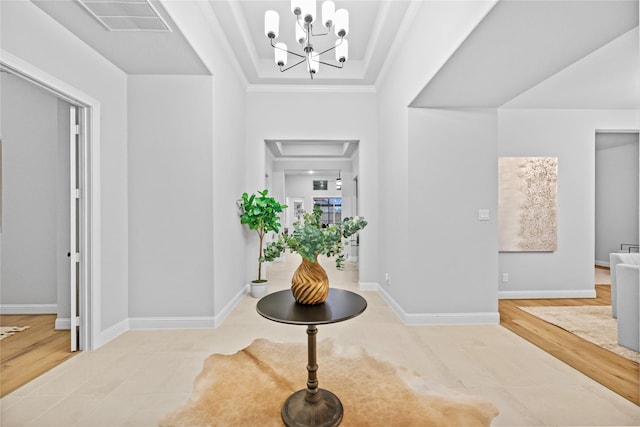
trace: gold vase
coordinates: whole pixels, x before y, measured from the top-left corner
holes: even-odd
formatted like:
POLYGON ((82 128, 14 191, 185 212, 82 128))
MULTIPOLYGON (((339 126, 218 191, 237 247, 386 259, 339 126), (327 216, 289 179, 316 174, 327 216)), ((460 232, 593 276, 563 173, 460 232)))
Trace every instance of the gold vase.
POLYGON ((303 257, 302 262, 293 275, 292 280, 292 290, 294 298, 297 302, 304 304, 316 304, 323 303, 327 298, 329 290, 329 284, 328 277, 322 266, 318 263, 316 254, 316 261, 312 262, 303 257))

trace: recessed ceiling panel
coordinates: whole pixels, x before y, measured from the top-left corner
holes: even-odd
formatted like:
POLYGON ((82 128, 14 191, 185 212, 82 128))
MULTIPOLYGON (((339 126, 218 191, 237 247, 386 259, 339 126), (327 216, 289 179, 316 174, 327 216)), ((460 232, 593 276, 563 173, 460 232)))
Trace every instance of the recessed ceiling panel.
POLYGON ((291 159, 316 158, 351 159, 358 146, 358 141, 332 140, 327 141, 307 140, 267 140, 265 144, 275 159, 291 159))

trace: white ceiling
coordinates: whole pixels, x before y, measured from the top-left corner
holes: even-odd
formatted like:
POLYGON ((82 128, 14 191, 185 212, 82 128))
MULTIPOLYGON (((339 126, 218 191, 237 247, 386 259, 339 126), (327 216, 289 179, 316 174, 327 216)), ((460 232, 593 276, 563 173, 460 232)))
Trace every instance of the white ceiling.
POLYGON ((540 83, 502 106, 506 108, 558 108, 581 109, 640 109, 640 59, 639 32, 637 27, 597 50, 540 83))
POLYGON ((77 1, 71 0, 32 0, 33 3, 118 67, 128 74, 154 74, 201 75, 210 73, 164 9, 157 1, 151 1, 155 8, 171 28, 172 32, 146 31, 109 31, 77 1))
MULTIPOLYGON (((500 107, 517 96, 591 54, 638 26, 638 0, 503 1, 496 5, 410 105, 416 107, 500 107)), ((561 84, 567 85, 561 92, 546 92, 557 106, 576 102, 569 97, 581 91, 589 90, 600 93, 610 105, 624 105, 616 100, 618 93, 607 81, 614 77, 620 79, 619 86, 637 89, 638 67, 638 37, 613 54, 627 58, 616 58, 616 63, 626 69, 616 70, 612 66, 581 67, 579 75, 573 74, 570 79, 563 79, 561 84), (614 74, 602 75, 603 69, 614 74)))
MULTIPOLYGON (((561 0, 547 1, 501 0, 493 8, 413 101, 412 107, 515 107, 530 106, 568 108, 640 108, 640 66, 637 30, 638 22, 638 0, 561 0)), ((208 2, 220 26, 238 61, 248 83, 254 85, 328 85, 337 90, 343 85, 374 87, 395 38, 401 36, 411 0, 334 0, 337 8, 346 8, 350 12, 349 60, 341 71, 324 66, 312 81, 303 65, 284 73, 280 73, 272 58, 273 52, 264 33, 264 13, 269 8, 280 13, 280 36, 277 41, 284 41, 291 47, 297 46, 293 40, 294 17, 289 8, 290 0, 193 0, 208 2)), ((161 4, 170 0, 151 0, 173 32, 110 32, 74 0, 31 0, 40 8, 128 74, 180 74, 201 75, 210 73, 161 4)), ((317 37, 316 49, 330 45, 335 36, 317 37)))

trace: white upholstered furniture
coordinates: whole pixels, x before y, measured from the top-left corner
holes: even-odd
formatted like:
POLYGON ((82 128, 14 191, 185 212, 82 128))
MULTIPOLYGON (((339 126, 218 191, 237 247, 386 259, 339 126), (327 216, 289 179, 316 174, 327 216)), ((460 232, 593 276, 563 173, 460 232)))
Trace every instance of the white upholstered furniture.
POLYGON ((640 351, 640 266, 636 264, 617 264, 615 268, 616 272, 617 288, 617 298, 618 308, 617 312, 618 334, 618 344, 636 351, 640 351))
POLYGON ((617 278, 616 265, 621 264, 640 265, 640 253, 624 253, 610 253, 610 273, 611 291, 612 313, 613 317, 617 319, 617 305, 618 301, 617 294, 617 278))

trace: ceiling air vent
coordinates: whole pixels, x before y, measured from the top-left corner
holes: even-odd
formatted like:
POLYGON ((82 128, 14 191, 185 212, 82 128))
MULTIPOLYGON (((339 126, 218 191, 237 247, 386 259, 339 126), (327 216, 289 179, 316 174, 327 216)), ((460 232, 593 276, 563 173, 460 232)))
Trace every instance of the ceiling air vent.
POLYGON ((170 32, 171 30, 165 21, 158 13, 151 3, 147 0, 77 0, 85 9, 110 31, 163 31, 170 32))

